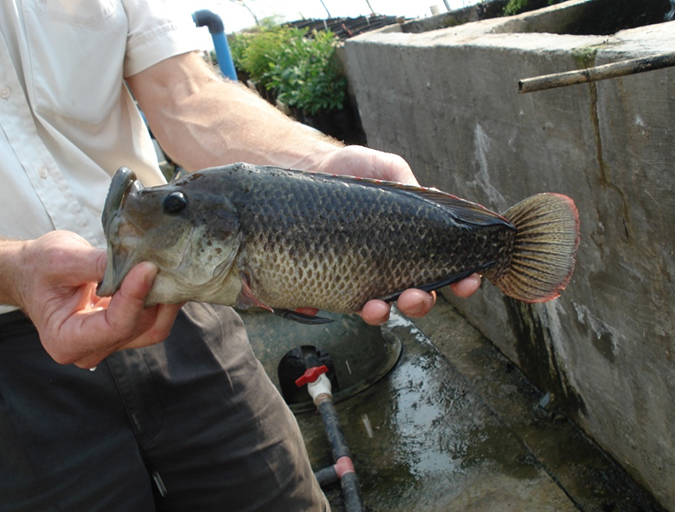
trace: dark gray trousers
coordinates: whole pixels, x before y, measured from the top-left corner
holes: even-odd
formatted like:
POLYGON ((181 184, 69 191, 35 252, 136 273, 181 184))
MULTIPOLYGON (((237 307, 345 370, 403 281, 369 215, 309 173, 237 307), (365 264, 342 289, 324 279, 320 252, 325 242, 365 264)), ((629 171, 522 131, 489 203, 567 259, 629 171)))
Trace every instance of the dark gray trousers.
MULTIPOLYGON (((182 309, 170 337, 164 343, 141 349, 126 350, 112 355, 93 372, 55 363, 43 349, 33 325, 25 318, 0 324, 0 511, 118 511, 123 512, 174 511, 224 511, 297 512, 326 510, 325 500, 311 470, 297 423, 252 353, 240 318, 229 308, 190 303, 182 309)), ((1 315, 12 320, 18 314, 1 315)))

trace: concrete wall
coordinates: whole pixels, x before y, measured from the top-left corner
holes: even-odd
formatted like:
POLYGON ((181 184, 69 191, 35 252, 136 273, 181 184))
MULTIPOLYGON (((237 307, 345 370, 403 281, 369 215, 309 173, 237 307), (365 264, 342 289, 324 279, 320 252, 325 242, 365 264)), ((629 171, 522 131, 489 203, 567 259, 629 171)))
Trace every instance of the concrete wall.
POLYGON ((402 33, 400 27, 350 39, 345 46, 347 67, 370 146, 402 154, 425 185, 434 186, 500 211, 530 194, 547 191, 569 194, 576 202, 580 213, 582 237, 576 272, 566 292, 555 302, 532 306, 514 302, 487 283, 470 300, 449 299, 541 388, 554 393, 557 404, 576 422, 657 497, 664 506, 675 511, 675 316, 672 303, 675 292, 675 68, 525 95, 517 95, 518 79, 579 68, 583 59, 599 64, 674 50, 675 22, 663 23, 600 37, 505 32, 504 24, 529 25, 499 18, 425 33, 402 33))

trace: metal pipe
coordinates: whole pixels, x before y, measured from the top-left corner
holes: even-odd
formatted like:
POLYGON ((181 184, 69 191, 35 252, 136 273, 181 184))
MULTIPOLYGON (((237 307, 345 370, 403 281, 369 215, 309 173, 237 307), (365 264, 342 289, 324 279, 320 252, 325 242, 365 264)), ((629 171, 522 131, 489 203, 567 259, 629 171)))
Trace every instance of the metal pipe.
POLYGON ((675 52, 669 52, 649 57, 639 58, 617 62, 590 68, 540 76, 521 80, 518 83, 518 93, 527 93, 593 81, 597 81, 655 70, 675 65, 675 52))
POLYGON ((207 26, 212 38, 220 70, 225 77, 237 81, 237 76, 230 50, 224 30, 224 25, 220 16, 207 9, 195 11, 192 16, 197 27, 207 26))

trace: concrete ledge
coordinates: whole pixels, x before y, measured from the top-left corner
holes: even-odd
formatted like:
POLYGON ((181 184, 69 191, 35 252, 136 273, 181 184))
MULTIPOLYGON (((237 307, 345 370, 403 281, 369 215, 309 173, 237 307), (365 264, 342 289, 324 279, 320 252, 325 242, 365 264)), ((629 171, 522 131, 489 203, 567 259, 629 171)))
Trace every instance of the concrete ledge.
MULTIPOLYGON (((489 284, 468 301, 449 300, 538 386, 552 393, 570 417, 653 493, 666 508, 675 509, 675 338, 675 320, 671 312, 675 286, 674 188, 675 69, 667 69, 611 80, 518 96, 517 83, 520 79, 670 51, 675 47, 675 22, 663 23, 598 37, 522 32, 548 24, 541 12, 511 18, 493 19, 418 34, 393 31, 372 33, 346 41, 345 52, 347 67, 370 146, 403 155, 423 182, 501 211, 530 194, 547 190, 568 194, 575 199, 581 215, 582 239, 575 277, 560 301, 530 307, 505 298, 489 284)), ((561 17, 586 2, 576 0, 543 10, 545 15, 561 17)))

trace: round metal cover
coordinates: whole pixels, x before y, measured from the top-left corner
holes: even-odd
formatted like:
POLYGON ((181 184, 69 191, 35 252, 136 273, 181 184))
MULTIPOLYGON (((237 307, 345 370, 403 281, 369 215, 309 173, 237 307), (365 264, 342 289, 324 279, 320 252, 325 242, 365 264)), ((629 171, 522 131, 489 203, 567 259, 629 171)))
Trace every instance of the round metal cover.
POLYGON ((306 389, 296 390, 293 382, 304 373, 305 369, 299 347, 315 347, 322 362, 329 367, 328 375, 332 382, 334 402, 339 402, 367 388, 388 373, 398 360, 401 352, 401 343, 395 336, 383 335, 381 328, 368 325, 357 315, 343 315, 321 312, 320 316, 333 319, 332 323, 317 325, 306 325, 265 312, 247 311, 240 314, 245 324, 253 351, 264 367, 269 377, 282 394, 293 411, 298 412, 315 409, 314 405, 306 389))

